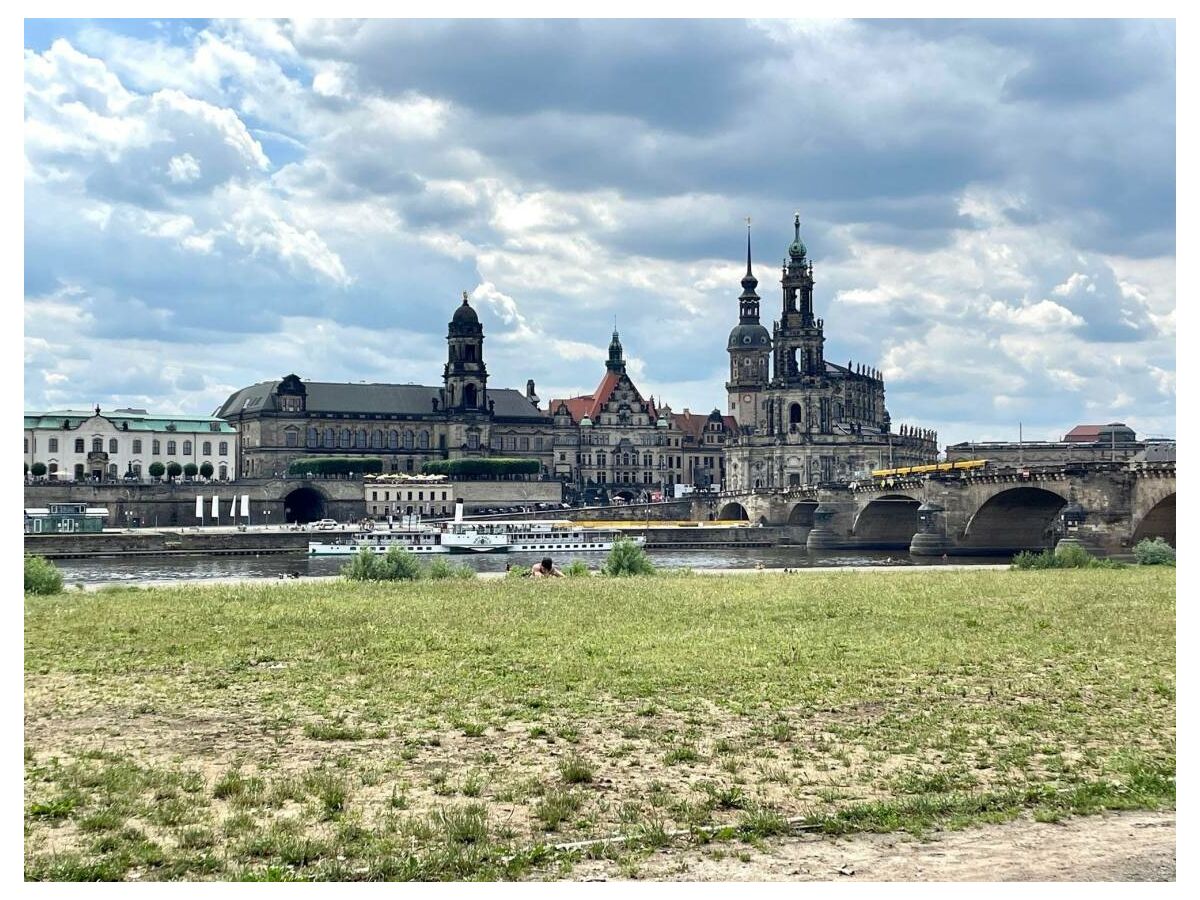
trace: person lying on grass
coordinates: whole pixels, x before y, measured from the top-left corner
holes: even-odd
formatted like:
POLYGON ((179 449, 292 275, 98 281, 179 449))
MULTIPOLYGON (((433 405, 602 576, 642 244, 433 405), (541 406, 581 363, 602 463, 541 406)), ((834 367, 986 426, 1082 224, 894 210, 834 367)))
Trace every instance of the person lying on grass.
POLYGON ((551 557, 547 557, 542 559, 540 563, 535 564, 532 568, 530 573, 532 577, 563 577, 562 571, 554 567, 551 557))

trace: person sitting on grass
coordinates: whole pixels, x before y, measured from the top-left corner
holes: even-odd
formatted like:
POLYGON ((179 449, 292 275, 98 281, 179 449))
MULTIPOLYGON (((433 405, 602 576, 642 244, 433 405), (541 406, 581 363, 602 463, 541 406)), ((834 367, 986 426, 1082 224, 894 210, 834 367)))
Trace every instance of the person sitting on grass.
POLYGON ((540 563, 535 564, 532 568, 530 573, 532 577, 563 577, 562 571, 555 568, 551 557, 547 557, 542 559, 540 563))

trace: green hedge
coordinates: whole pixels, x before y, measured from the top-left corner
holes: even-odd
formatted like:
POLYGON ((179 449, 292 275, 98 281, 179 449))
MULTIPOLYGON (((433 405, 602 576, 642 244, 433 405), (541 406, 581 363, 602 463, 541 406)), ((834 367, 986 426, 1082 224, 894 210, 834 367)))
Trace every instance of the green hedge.
POLYGON ((316 475, 379 474, 383 472, 383 459, 376 457, 311 457, 292 461, 289 466, 289 474, 296 475, 312 474, 316 475))
POLYGON ((490 457, 488 458, 469 458, 431 461, 423 464, 422 469, 423 474, 440 475, 463 478, 494 477, 527 474, 540 474, 541 465, 538 459, 490 457))

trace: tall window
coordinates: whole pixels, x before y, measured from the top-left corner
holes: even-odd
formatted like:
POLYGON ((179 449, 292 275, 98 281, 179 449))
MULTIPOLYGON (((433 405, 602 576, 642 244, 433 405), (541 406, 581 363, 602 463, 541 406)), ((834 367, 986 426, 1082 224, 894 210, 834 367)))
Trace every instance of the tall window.
POLYGON ((356 434, 355 447, 361 449, 365 449, 367 446, 367 433, 365 429, 359 429, 356 434))
POLYGON ((77 438, 74 442, 74 453, 85 453, 85 441, 81 438, 77 438))
POLYGON ((228 443, 224 441, 219 443, 218 451, 220 456, 228 456, 228 443))
POLYGON ((142 467, 140 463, 133 463, 131 468, 135 476, 139 478, 142 476, 142 467))
POLYGON ((397 449, 399 445, 399 433, 394 429, 389 431, 387 441, 387 447, 390 449, 397 449))
POLYGON ((403 443, 404 449, 409 450, 413 449, 414 443, 414 433, 410 430, 405 430, 403 434, 403 443))
POLYGON ((479 449, 479 434, 474 431, 468 432, 468 449, 475 450, 479 449))
POLYGON ((342 428, 339 434, 339 446, 344 449, 350 448, 351 444, 351 433, 349 429, 342 428))
POLYGON ((383 446, 383 432, 377 429, 372 432, 370 446, 374 449, 381 449, 383 446))
POLYGON ((520 441, 520 450, 529 450, 529 439, 527 436, 523 436, 519 439, 520 441))
POLYGON ((161 451, 161 444, 159 439, 152 439, 152 455, 160 455, 161 451))
POLYGON ((294 447, 298 446, 298 441, 299 437, 297 431, 290 429, 285 432, 285 447, 294 447))
POLYGON ((168 440, 167 445, 167 455, 171 456, 175 456, 177 452, 177 442, 173 440, 168 440))
POLYGON ((113 438, 109 440, 109 448, 108 452, 111 454, 118 454, 118 443, 117 439, 113 438))
POLYGON ((186 457, 192 455, 192 440, 183 440, 183 453, 186 457))
POLYGON ((134 439, 132 443, 132 453, 139 456, 142 452, 143 443, 141 439, 134 439))
POLYGON ((218 471, 220 480, 226 480, 228 476, 228 471, 226 463, 221 463, 218 471))
MULTIPOLYGON (((59 448, 57 438, 50 438, 48 442, 49 452, 52 453, 57 453, 59 448)), ((26 452, 28 452, 28 442, 26 439, 26 452)))
POLYGON ((322 446, 330 448, 335 447, 335 432, 333 428, 328 427, 323 430, 322 446))
POLYGON ((83 464, 75 464, 74 469, 74 479, 77 481, 82 481, 85 476, 85 468, 83 464))
POLYGON ((103 452, 103 442, 101 438, 93 438, 92 443, 92 452, 103 452))
POLYGON ((426 430, 421 430, 418 435, 418 447, 421 449, 428 449, 430 445, 430 433, 426 430))
POLYGON ((318 429, 312 425, 306 428, 306 446, 310 448, 318 447, 319 439, 318 429))
POLYGON ((212 445, 211 441, 204 441, 202 445, 202 455, 207 457, 212 455, 212 445))

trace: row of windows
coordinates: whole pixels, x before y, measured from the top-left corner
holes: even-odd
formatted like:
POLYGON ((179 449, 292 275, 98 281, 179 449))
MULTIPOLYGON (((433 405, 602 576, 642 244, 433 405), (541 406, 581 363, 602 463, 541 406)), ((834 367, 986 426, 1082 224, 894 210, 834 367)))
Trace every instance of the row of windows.
MULTIPOLYGON (((91 444, 91 452, 97 453, 104 452, 104 441, 100 438, 93 438, 91 444)), ((48 438, 48 453, 59 453, 59 438, 48 438)), ((76 438, 74 442, 74 452, 79 454, 86 453, 84 438, 76 438)), ((201 443, 201 456, 211 456, 213 444, 210 440, 201 443)), ((132 454, 143 454, 143 441, 135 438, 132 442, 132 454)), ((119 454, 119 442, 115 438, 108 441, 108 454, 119 454)), ((182 443, 182 455, 187 456, 192 454, 193 441, 185 439, 182 443)), ((167 440, 167 455, 177 455, 177 442, 174 440, 167 440)), ((223 441, 218 443, 218 456, 228 456, 228 442, 223 441)), ((161 455, 161 441, 155 438, 152 442, 152 455, 161 455)), ((24 452, 29 453, 29 438, 24 438, 24 452)))
MULTIPOLYGON (((391 501, 391 492, 387 490, 381 492, 377 491, 371 491, 371 500, 376 501, 381 499, 385 501, 391 501), (382 497, 378 496, 382 493, 382 497)), ((410 501, 414 499, 412 490, 408 490, 406 497, 401 498, 401 491, 397 490, 395 500, 406 499, 410 501)), ((429 501, 439 499, 436 495, 440 492, 429 490, 429 501)), ((417 491, 417 500, 422 501, 426 500, 424 491, 417 491)), ((439 498, 444 501, 448 499, 448 491, 442 490, 439 498)))
MULTIPOLYGON (((430 431, 425 430, 415 433, 409 429, 402 433, 392 429, 386 433, 377 429, 369 434, 365 429, 354 431, 344 428, 338 431, 331 427, 320 429, 311 425, 307 430, 305 439, 307 447, 374 449, 415 449, 430 449, 430 431)), ((299 431, 289 428, 285 433, 285 447, 295 447, 299 445, 299 431)))
MULTIPOLYGON (((74 480, 83 480, 89 476, 84 464, 76 463, 74 467, 74 480)), ((117 479, 123 476, 117 464, 109 464, 105 472, 105 477, 117 479)), ((228 477, 228 468, 225 463, 221 463, 217 470, 217 477, 225 481, 228 477)), ((54 476, 59 472, 58 462, 50 462, 47 467, 47 475, 54 476)), ((129 469, 136 476, 140 478, 142 474, 142 465, 138 463, 131 463, 129 469)))

